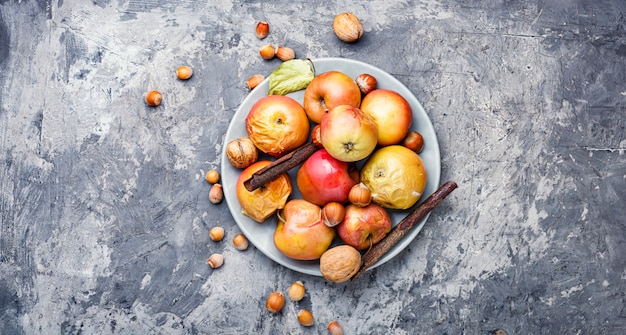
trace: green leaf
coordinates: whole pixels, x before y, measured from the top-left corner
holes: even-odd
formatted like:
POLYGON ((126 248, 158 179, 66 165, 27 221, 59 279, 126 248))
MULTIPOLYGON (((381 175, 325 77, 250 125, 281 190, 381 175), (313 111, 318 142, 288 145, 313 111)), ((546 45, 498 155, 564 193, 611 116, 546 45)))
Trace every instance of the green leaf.
POLYGON ((300 90, 305 89, 314 77, 314 73, 309 61, 300 59, 293 59, 284 62, 271 73, 269 77, 269 95, 283 95, 300 90))

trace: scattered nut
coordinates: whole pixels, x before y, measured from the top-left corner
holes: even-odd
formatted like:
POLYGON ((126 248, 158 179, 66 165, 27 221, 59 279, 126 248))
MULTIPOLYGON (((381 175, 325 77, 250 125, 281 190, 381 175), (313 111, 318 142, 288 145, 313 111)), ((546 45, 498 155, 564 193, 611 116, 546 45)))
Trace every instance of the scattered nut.
POLYGON ((323 146, 321 143, 321 126, 320 124, 316 124, 313 128, 311 133, 312 137, 312 141, 316 148, 323 148, 323 146))
POLYGON ((251 91, 253 89, 261 83, 265 78, 266 77, 260 74, 256 74, 252 76, 247 80, 247 83, 248 87, 251 91))
POLYGON ((345 42, 350 43, 355 42, 362 37, 363 33, 363 28, 360 21, 357 16, 350 12, 346 12, 337 15, 333 21, 333 28, 336 35, 339 39, 345 42))
POLYGON ((348 245, 340 245, 330 249, 323 253, 320 259, 320 271, 324 278, 332 282, 336 282, 337 283, 349 280, 353 275, 357 273, 361 265, 361 255, 359 251, 353 247, 348 245))
POLYGON ((235 248, 241 251, 243 251, 247 249, 249 245, 248 239, 242 234, 240 233, 234 236, 232 241, 235 248))
POLYGON ((423 149, 424 143, 423 137, 419 132, 415 131, 411 131, 405 138, 403 141, 403 145, 408 148, 416 152, 416 153, 420 153, 423 149))
POLYGON ((343 330, 340 324, 336 321, 331 321, 330 323, 329 321, 327 328, 330 334, 333 335, 344 335, 343 330))
POLYGON ((279 291, 273 291, 268 297, 266 301, 266 307, 268 311, 275 314, 280 312, 281 311, 283 307, 285 302, 284 295, 279 291))
POLYGON ((160 105, 162 100, 162 95, 159 91, 153 90, 146 93, 145 98, 145 102, 150 106, 155 107, 160 105))
POLYGON ((300 281, 296 281, 289 287, 288 291, 288 295, 292 301, 299 301, 303 299, 305 295, 305 289, 304 284, 300 281))
POLYGON ((377 79, 373 76, 369 74, 364 73, 356 77, 355 81, 361 92, 362 96, 366 95, 377 88, 377 79))
POLYGON ((218 253, 214 253, 209 257, 208 262, 209 266, 214 269, 221 267, 223 265, 224 259, 223 255, 218 253))
POLYGON ((188 66, 180 66, 177 70, 177 77, 181 80, 186 80, 190 78, 193 74, 193 70, 188 66))
POLYGON ((286 47, 282 46, 278 46, 275 53, 276 57, 283 61, 287 61, 295 58, 295 53, 293 49, 286 47))
POLYGON ((270 60, 273 58, 274 58, 276 52, 274 47, 271 45, 267 45, 263 47, 262 47, 259 52, 262 58, 266 60, 270 60))
POLYGON ((216 226, 218 227, 213 227, 209 232, 209 236, 211 239, 212 240, 217 242, 222 240, 225 232, 223 227, 216 226))
POLYGON ((297 316, 298 320, 302 326, 307 326, 305 327, 313 326, 314 324, 314 318, 312 314, 309 310, 303 309, 302 309, 297 312, 297 316))
POLYGON ((223 199, 223 189, 221 184, 217 183, 215 183, 211 188, 209 194, 209 199, 213 204, 217 204, 221 202, 223 199))
POLYGON ((252 141, 249 137, 240 137, 229 142, 225 149, 227 158, 232 165, 237 168, 243 169, 249 166, 254 163, 258 160, 258 150, 252 141))
POLYGON ((344 205, 340 203, 336 202, 330 202, 325 205, 322 209, 321 218, 325 225, 329 227, 334 227, 343 221, 345 216, 346 212, 344 205))
POLYGON ((255 34, 256 32, 256 37, 260 39, 264 39, 268 35, 269 31, 269 26, 268 22, 264 21, 261 21, 257 23, 255 34))
POLYGON ((364 207, 370 204, 372 197, 371 192, 364 183, 358 183, 351 188, 348 196, 350 203, 351 203, 359 207, 364 207))
POLYGON ((220 178, 219 172, 216 170, 213 169, 208 171, 207 172, 205 176, 206 181, 211 184, 215 184, 215 183, 219 182, 220 178))

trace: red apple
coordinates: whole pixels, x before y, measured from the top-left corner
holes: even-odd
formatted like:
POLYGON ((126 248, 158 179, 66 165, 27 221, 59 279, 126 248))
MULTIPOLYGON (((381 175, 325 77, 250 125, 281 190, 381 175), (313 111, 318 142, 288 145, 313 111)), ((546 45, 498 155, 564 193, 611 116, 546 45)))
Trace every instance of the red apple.
POLYGON ((251 108, 245 120, 247 133, 249 137, 258 149, 274 157, 279 157, 300 146, 306 142, 309 136, 310 124, 307 116, 303 108, 297 101, 290 97, 279 95, 269 95, 258 100, 251 108))
POLYGON ((367 94, 363 99, 360 107, 363 112, 373 118, 378 128, 378 146, 384 146, 400 143, 406 136, 412 124, 412 108, 406 99, 401 95, 394 91, 386 89, 377 89, 367 94))
POLYGON ((346 207, 346 211, 344 219, 340 224, 336 226, 337 232, 341 239, 347 244, 359 250, 364 250, 368 248, 372 245, 380 241, 390 231, 392 226, 390 217, 386 210, 380 206, 375 204, 370 204, 364 207, 360 207, 352 204, 346 207))
POLYGON ((354 80, 344 73, 336 71, 330 71, 318 75, 311 81, 305 90, 303 104, 308 117, 314 122, 319 124, 326 113, 337 106, 346 104, 355 107, 359 107, 361 100, 361 92, 354 80))
POLYGON ((253 175, 253 174, 271 163, 271 161, 263 160, 254 163, 242 171, 237 181, 236 188, 236 194, 238 201, 242 208, 242 213, 247 216, 258 222, 263 222, 272 215, 279 209, 283 208, 292 192, 292 185, 289 176, 285 173, 262 187, 251 192, 246 189, 243 183, 253 175))
POLYGON ((329 248, 336 235, 336 231, 332 228, 325 225, 321 219, 321 207, 302 199, 293 199, 288 202, 278 215, 279 219, 274 234, 274 243, 278 250, 288 257, 298 260, 314 260, 319 259, 324 252, 329 248))
POLYGON ((296 178, 296 183, 298 188, 304 199, 319 206, 323 206, 328 203, 333 202, 345 203, 348 199, 348 195, 352 186, 359 182, 359 173, 355 165, 335 159, 324 149, 320 149, 314 153, 302 164, 297 173, 296 178))
POLYGON ((365 158, 373 152, 376 147, 378 140, 378 129, 373 119, 358 108, 348 105, 339 105, 324 116, 320 125, 320 140, 324 148, 336 159, 347 162, 355 162, 365 158))

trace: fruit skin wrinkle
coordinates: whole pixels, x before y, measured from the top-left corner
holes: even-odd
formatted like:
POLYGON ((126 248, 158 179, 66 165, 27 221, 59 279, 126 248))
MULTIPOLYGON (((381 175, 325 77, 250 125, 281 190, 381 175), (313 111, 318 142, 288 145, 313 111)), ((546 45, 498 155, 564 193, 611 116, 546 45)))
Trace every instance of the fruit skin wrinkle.
POLYGON ((384 207, 394 209, 406 209, 414 205, 420 198, 426 185, 427 177, 427 172, 420 157, 413 151, 401 145, 392 145, 376 150, 365 163, 361 171, 361 182, 369 188, 372 194, 372 201, 384 207))
POLYGON ((247 134, 250 139, 258 149, 267 154, 276 158, 280 157, 304 144, 308 139, 310 128, 310 124, 306 114, 302 106, 294 99, 286 96, 276 95, 270 95, 262 98, 255 102, 248 113, 245 120, 247 134))

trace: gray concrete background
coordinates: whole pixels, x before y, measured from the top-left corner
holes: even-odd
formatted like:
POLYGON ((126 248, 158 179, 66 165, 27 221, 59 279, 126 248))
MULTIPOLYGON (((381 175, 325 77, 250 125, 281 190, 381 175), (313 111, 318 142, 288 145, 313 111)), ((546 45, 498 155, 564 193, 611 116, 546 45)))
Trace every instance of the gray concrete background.
POLYGON ((511 334, 626 334, 626 222, 624 210, 626 199, 626 1, 388 1, 317 3, 306 1, 106 1, 0 1, 0 334, 323 334, 327 321, 339 320, 347 334, 489 334, 500 328, 511 334), (228 242, 239 230, 224 202, 216 207, 208 202, 204 172, 219 167, 225 129, 247 91, 245 80, 254 73, 269 74, 280 61, 262 61, 257 52, 262 43, 253 34, 257 20, 269 20, 272 30, 266 42, 292 47, 299 58, 344 57, 364 61, 388 71, 410 88, 429 114, 437 132, 442 156, 442 180, 456 180, 460 187, 434 211, 422 233, 400 255, 351 284, 335 284, 286 269, 252 248, 240 253, 228 242), (348 10, 361 17, 366 33, 359 42, 350 46, 337 40, 331 29, 333 16, 348 10), (301 303, 288 302, 282 313, 273 317, 264 310, 265 296, 273 290, 285 290, 296 279, 304 282, 309 292, 301 303), (299 326, 294 314, 299 307, 311 308, 318 322, 312 329, 299 326), (164 92, 164 104, 155 109, 143 105, 142 94, 153 87, 164 92), (173 70, 184 63, 193 67, 196 73, 187 83, 176 80, 173 70), (207 231, 216 224, 225 227, 227 243, 210 242, 207 231), (224 267, 212 271, 205 262, 212 252, 222 252, 226 259, 224 267))

